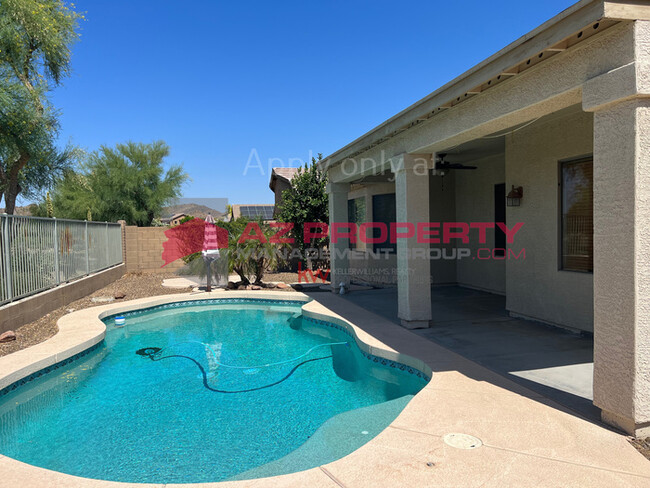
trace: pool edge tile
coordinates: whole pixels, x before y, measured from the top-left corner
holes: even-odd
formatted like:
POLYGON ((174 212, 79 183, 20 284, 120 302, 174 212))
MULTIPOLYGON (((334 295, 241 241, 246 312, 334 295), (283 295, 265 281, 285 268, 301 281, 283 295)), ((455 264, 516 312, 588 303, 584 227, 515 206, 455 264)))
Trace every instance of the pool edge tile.
MULTIPOLYGON (((230 292, 219 291, 209 293, 164 295, 99 306, 72 312, 60 318, 58 322, 59 332, 46 341, 0 358, 0 397, 32 380, 79 359, 102 345, 106 332, 106 327, 102 319, 115 315, 148 309, 189 307, 196 303, 203 304, 245 301, 292 304, 300 305, 303 317, 342 331, 354 339, 366 359, 422 377, 428 382, 431 377, 430 369, 421 360, 392 351, 381 342, 327 309, 312 312, 304 307, 314 302, 305 294, 297 292, 264 292, 262 297, 260 291, 240 291, 230 292), (366 334, 375 345, 370 345, 363 340, 366 334), (179 303, 183 304, 175 307, 170 304, 179 303), (16 368, 16 358, 21 359, 16 368)), ((14 476, 18 474, 21 488, 40 488, 44 486, 66 488, 128 488, 132 487, 165 488, 197 488, 201 487, 228 488, 292 486, 284 483, 299 482, 305 476, 316 476, 319 483, 311 486, 335 487, 340 485, 318 467, 281 476, 229 482, 219 482, 199 484, 167 484, 123 483, 77 477, 37 467, 0 455, 0 466, 6 464, 14 476), (25 479, 19 476, 26 473, 25 479)))

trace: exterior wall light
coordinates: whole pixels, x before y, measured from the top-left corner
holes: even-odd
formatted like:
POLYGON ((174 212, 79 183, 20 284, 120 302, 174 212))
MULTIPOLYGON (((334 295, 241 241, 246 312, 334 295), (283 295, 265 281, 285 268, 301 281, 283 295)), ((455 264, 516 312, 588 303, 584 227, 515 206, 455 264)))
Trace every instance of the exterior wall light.
POLYGON ((515 188, 513 184, 511 190, 507 196, 507 206, 510 207, 516 206, 520 206, 521 200, 523 197, 523 187, 520 186, 515 188))

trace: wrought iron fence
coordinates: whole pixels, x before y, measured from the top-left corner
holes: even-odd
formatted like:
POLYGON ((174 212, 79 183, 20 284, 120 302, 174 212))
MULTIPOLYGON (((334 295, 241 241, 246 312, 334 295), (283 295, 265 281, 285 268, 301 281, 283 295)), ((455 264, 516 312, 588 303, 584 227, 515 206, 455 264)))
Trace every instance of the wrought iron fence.
POLYGON ((0 305, 44 290, 118 264, 122 262, 122 243, 121 228, 120 224, 20 216, 0 214, 0 305))

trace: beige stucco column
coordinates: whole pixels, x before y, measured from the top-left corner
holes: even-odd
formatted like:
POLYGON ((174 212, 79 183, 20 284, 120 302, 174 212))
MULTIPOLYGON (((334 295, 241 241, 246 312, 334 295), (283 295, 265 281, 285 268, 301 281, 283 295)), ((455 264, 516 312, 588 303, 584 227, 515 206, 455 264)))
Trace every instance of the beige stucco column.
MULTIPOLYGON (((431 319, 431 284, 429 256, 429 243, 417 243, 417 232, 415 237, 397 239, 398 314, 404 327, 412 329, 429 327, 431 319)), ((395 179, 396 215, 397 222, 410 222, 416 226, 420 222, 429 222, 429 170, 431 166, 431 155, 413 155, 403 153, 391 160, 391 166, 395 179)))
MULTIPOLYGON (((349 261, 348 257, 349 247, 349 239, 343 238, 334 243, 330 241, 330 257, 331 281, 332 291, 338 293, 340 289, 340 283, 344 283, 346 287, 349 287, 350 280, 349 273, 349 261)), ((350 183, 337 183, 329 182, 327 186, 327 191, 329 199, 329 209, 330 229, 334 223, 346 223, 349 221, 348 214, 348 196, 350 188, 350 183)))
POLYGON ((601 409, 604 421, 634 435, 650 436, 650 97, 650 23, 635 22, 635 62, 604 74, 585 83, 583 94, 583 107, 594 114, 594 404, 601 409))

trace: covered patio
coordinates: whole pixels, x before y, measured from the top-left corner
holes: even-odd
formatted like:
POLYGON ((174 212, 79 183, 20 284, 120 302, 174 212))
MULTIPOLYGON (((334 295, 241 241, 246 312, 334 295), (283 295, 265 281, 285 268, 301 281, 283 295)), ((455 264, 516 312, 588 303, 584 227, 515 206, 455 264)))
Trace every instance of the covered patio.
MULTIPOLYGON (((533 390, 476 363, 419 335, 420 331, 408 330, 385 318, 379 309, 372 311, 357 305, 373 292, 353 292, 345 296, 321 292, 310 293, 316 304, 355 324, 360 338, 373 346, 384 347, 420 359, 433 370, 432 381, 409 404, 392 425, 372 442, 339 461, 320 467, 335 483, 330 486, 361 487, 392 486, 545 487, 617 487, 646 486, 650 478, 650 464, 622 435, 533 390), (459 449, 447 443, 450 435, 471 435, 480 440, 480 449, 459 449)), ((376 306, 387 302, 379 294, 367 302, 376 306)), ((322 486, 310 480, 302 485, 322 486)))
MULTIPOLYGON (((505 309, 505 297, 476 290, 455 286, 433 287, 431 293, 432 314, 435 318, 435 325, 429 328, 413 330, 415 334, 458 354, 531 390, 555 401, 592 420, 599 420, 599 411, 593 404, 593 338, 589 335, 550 327, 541 323, 510 317, 505 309)), ((348 301, 372 313, 399 324, 396 287, 353 291, 343 296, 348 301)))
POLYGON ((650 240, 647 235, 650 218, 650 181, 646 167, 650 146, 650 5, 646 2, 583 0, 320 162, 329 177, 330 229, 341 223, 355 223, 360 233, 372 230, 373 239, 394 222, 401 237, 384 244, 361 238, 331 239, 333 291, 354 282, 396 285, 396 291, 372 306, 386 311, 391 320, 449 347, 463 349, 466 355, 526 382, 537 376, 537 383, 589 401, 588 386, 555 388, 568 376, 589 376, 589 339, 530 339, 543 329, 532 329, 530 321, 576 332, 593 333, 593 401, 605 422, 636 436, 650 435, 650 311, 650 240), (459 297, 436 296, 438 285, 455 285, 500 295, 504 298, 476 298, 475 303, 486 302, 484 311, 459 297), (471 344, 462 343, 467 334, 492 338, 471 344), (471 232, 445 239, 443 232, 460 228, 471 232), (499 223, 518 232, 507 236, 499 223))

